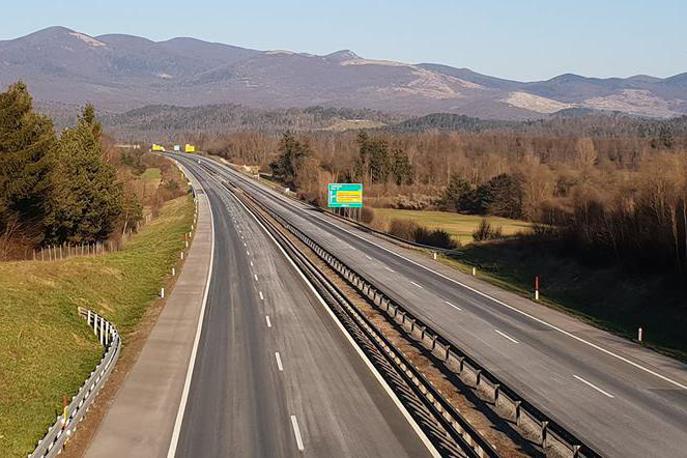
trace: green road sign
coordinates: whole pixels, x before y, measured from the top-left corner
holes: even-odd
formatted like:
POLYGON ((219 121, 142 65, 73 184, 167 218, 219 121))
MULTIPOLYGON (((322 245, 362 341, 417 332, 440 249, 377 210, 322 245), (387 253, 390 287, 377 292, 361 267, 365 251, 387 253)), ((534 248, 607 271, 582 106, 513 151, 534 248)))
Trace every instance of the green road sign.
POLYGON ((328 208, 363 208, 363 185, 359 183, 330 183, 328 186, 328 208))

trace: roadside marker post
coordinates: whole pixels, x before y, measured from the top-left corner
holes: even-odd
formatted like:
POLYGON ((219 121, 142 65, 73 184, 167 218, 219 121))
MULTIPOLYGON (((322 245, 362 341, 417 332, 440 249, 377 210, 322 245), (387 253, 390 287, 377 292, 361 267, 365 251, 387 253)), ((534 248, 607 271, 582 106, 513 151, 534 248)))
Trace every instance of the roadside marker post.
POLYGON ((638 340, 641 344, 643 340, 643 329, 644 328, 640 327, 638 329, 638 340))
POLYGON ((539 287, 540 283, 539 276, 536 276, 535 279, 535 301, 539 301, 539 287))
POLYGON ((476 267, 473 266, 472 269, 472 276, 476 276, 476 267))
POLYGON ((162 287, 160 293, 160 298, 164 299, 165 295, 165 291, 164 287, 162 287))

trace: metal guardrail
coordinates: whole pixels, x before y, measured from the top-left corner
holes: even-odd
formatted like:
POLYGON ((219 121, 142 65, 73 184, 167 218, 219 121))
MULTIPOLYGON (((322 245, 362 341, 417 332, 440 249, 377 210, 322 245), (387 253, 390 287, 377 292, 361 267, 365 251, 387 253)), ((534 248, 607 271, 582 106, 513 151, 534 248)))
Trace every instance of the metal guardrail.
POLYGON ((53 457, 58 455, 62 450, 66 441, 70 438, 74 431, 89 409, 90 404, 97 395, 113 368, 119 356, 121 349, 121 339, 115 327, 101 316, 90 310, 79 307, 78 312, 81 317, 85 319, 105 350, 100 362, 81 387, 76 395, 72 397, 71 401, 64 409, 62 415, 57 416, 55 423, 49 427, 45 436, 39 441, 33 453, 29 454, 29 458, 53 457))
POLYGON ((510 414, 508 420, 514 422, 521 430, 537 437, 540 445, 544 450, 557 450, 557 456, 598 458, 602 456, 585 444, 561 425, 500 381, 496 376, 462 351, 454 344, 440 335, 422 320, 397 303, 365 278, 276 213, 271 211, 254 198, 251 199, 312 250, 351 285, 366 297, 377 307, 385 312, 407 335, 421 344, 440 360, 467 385, 490 398, 493 405, 510 414))
MULTIPOLYGON (((268 228, 278 242, 301 267, 321 294, 334 300, 333 310, 353 334, 363 333, 364 337, 361 346, 365 352, 369 351, 369 344, 374 347, 378 355, 382 355, 394 366, 392 378, 401 376, 405 383, 405 389, 400 397, 409 397, 408 390, 419 400, 412 403, 413 407, 418 408, 417 402, 422 403, 424 411, 419 416, 425 424, 429 424, 428 414, 434 416, 439 426, 430 427, 431 436, 441 445, 448 456, 461 456, 487 458, 497 458, 498 454, 494 447, 449 403, 420 370, 413 365, 403 352, 396 348, 371 321, 350 302, 340 288, 330 281, 326 277, 301 251, 292 241, 282 235, 276 225, 256 211, 255 216, 268 228), (458 447, 451 449, 448 445, 453 439, 458 447)), ((235 195, 248 206, 255 206, 264 209, 258 202, 246 195, 242 197, 235 195)), ((277 217, 277 221, 288 230, 283 221, 277 217)), ((370 359, 380 363, 379 358, 374 356, 370 359)), ((353 336, 357 341, 360 336, 353 336)))

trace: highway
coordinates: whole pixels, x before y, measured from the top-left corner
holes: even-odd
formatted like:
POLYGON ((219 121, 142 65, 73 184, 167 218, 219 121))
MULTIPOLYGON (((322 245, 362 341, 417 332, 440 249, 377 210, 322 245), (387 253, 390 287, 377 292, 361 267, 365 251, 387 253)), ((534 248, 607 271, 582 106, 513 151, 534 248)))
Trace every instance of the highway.
POLYGON ((209 199, 213 214, 215 238, 214 261, 197 355, 192 367, 192 377, 178 434, 173 439, 171 453, 178 457, 219 456, 262 456, 266 457, 315 456, 395 457, 430 456, 430 449, 396 404, 304 280, 235 197, 194 163, 184 158, 183 163, 197 177, 209 199))
POLYGON ((471 279, 431 261, 416 251, 405 249, 348 225, 280 194, 212 160, 201 158, 191 160, 187 158, 183 162, 200 175, 208 175, 207 167, 234 182, 374 283, 388 295, 428 323, 491 371, 530 402, 549 415, 603 455, 612 457, 685 456, 687 448, 687 366, 596 329, 564 315, 471 279))

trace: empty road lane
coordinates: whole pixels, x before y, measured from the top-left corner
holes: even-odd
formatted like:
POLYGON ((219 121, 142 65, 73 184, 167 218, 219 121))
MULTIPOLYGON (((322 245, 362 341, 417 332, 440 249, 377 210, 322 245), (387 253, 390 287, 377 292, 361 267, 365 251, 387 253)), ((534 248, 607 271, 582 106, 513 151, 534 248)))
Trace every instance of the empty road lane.
POLYGON ((419 255, 352 227, 299 202, 293 201, 213 160, 201 159, 205 166, 230 179, 372 281, 388 295, 430 324, 527 399, 605 456, 683 456, 687 446, 687 366, 649 351, 559 313, 477 282, 422 259, 419 255))
POLYGON ((186 159, 185 164, 198 178, 207 193, 213 211, 216 237, 214 265, 201 337, 189 392, 175 452, 178 457, 216 456, 376 456, 427 456, 430 452, 327 312, 299 275, 254 220, 228 191, 186 159))

